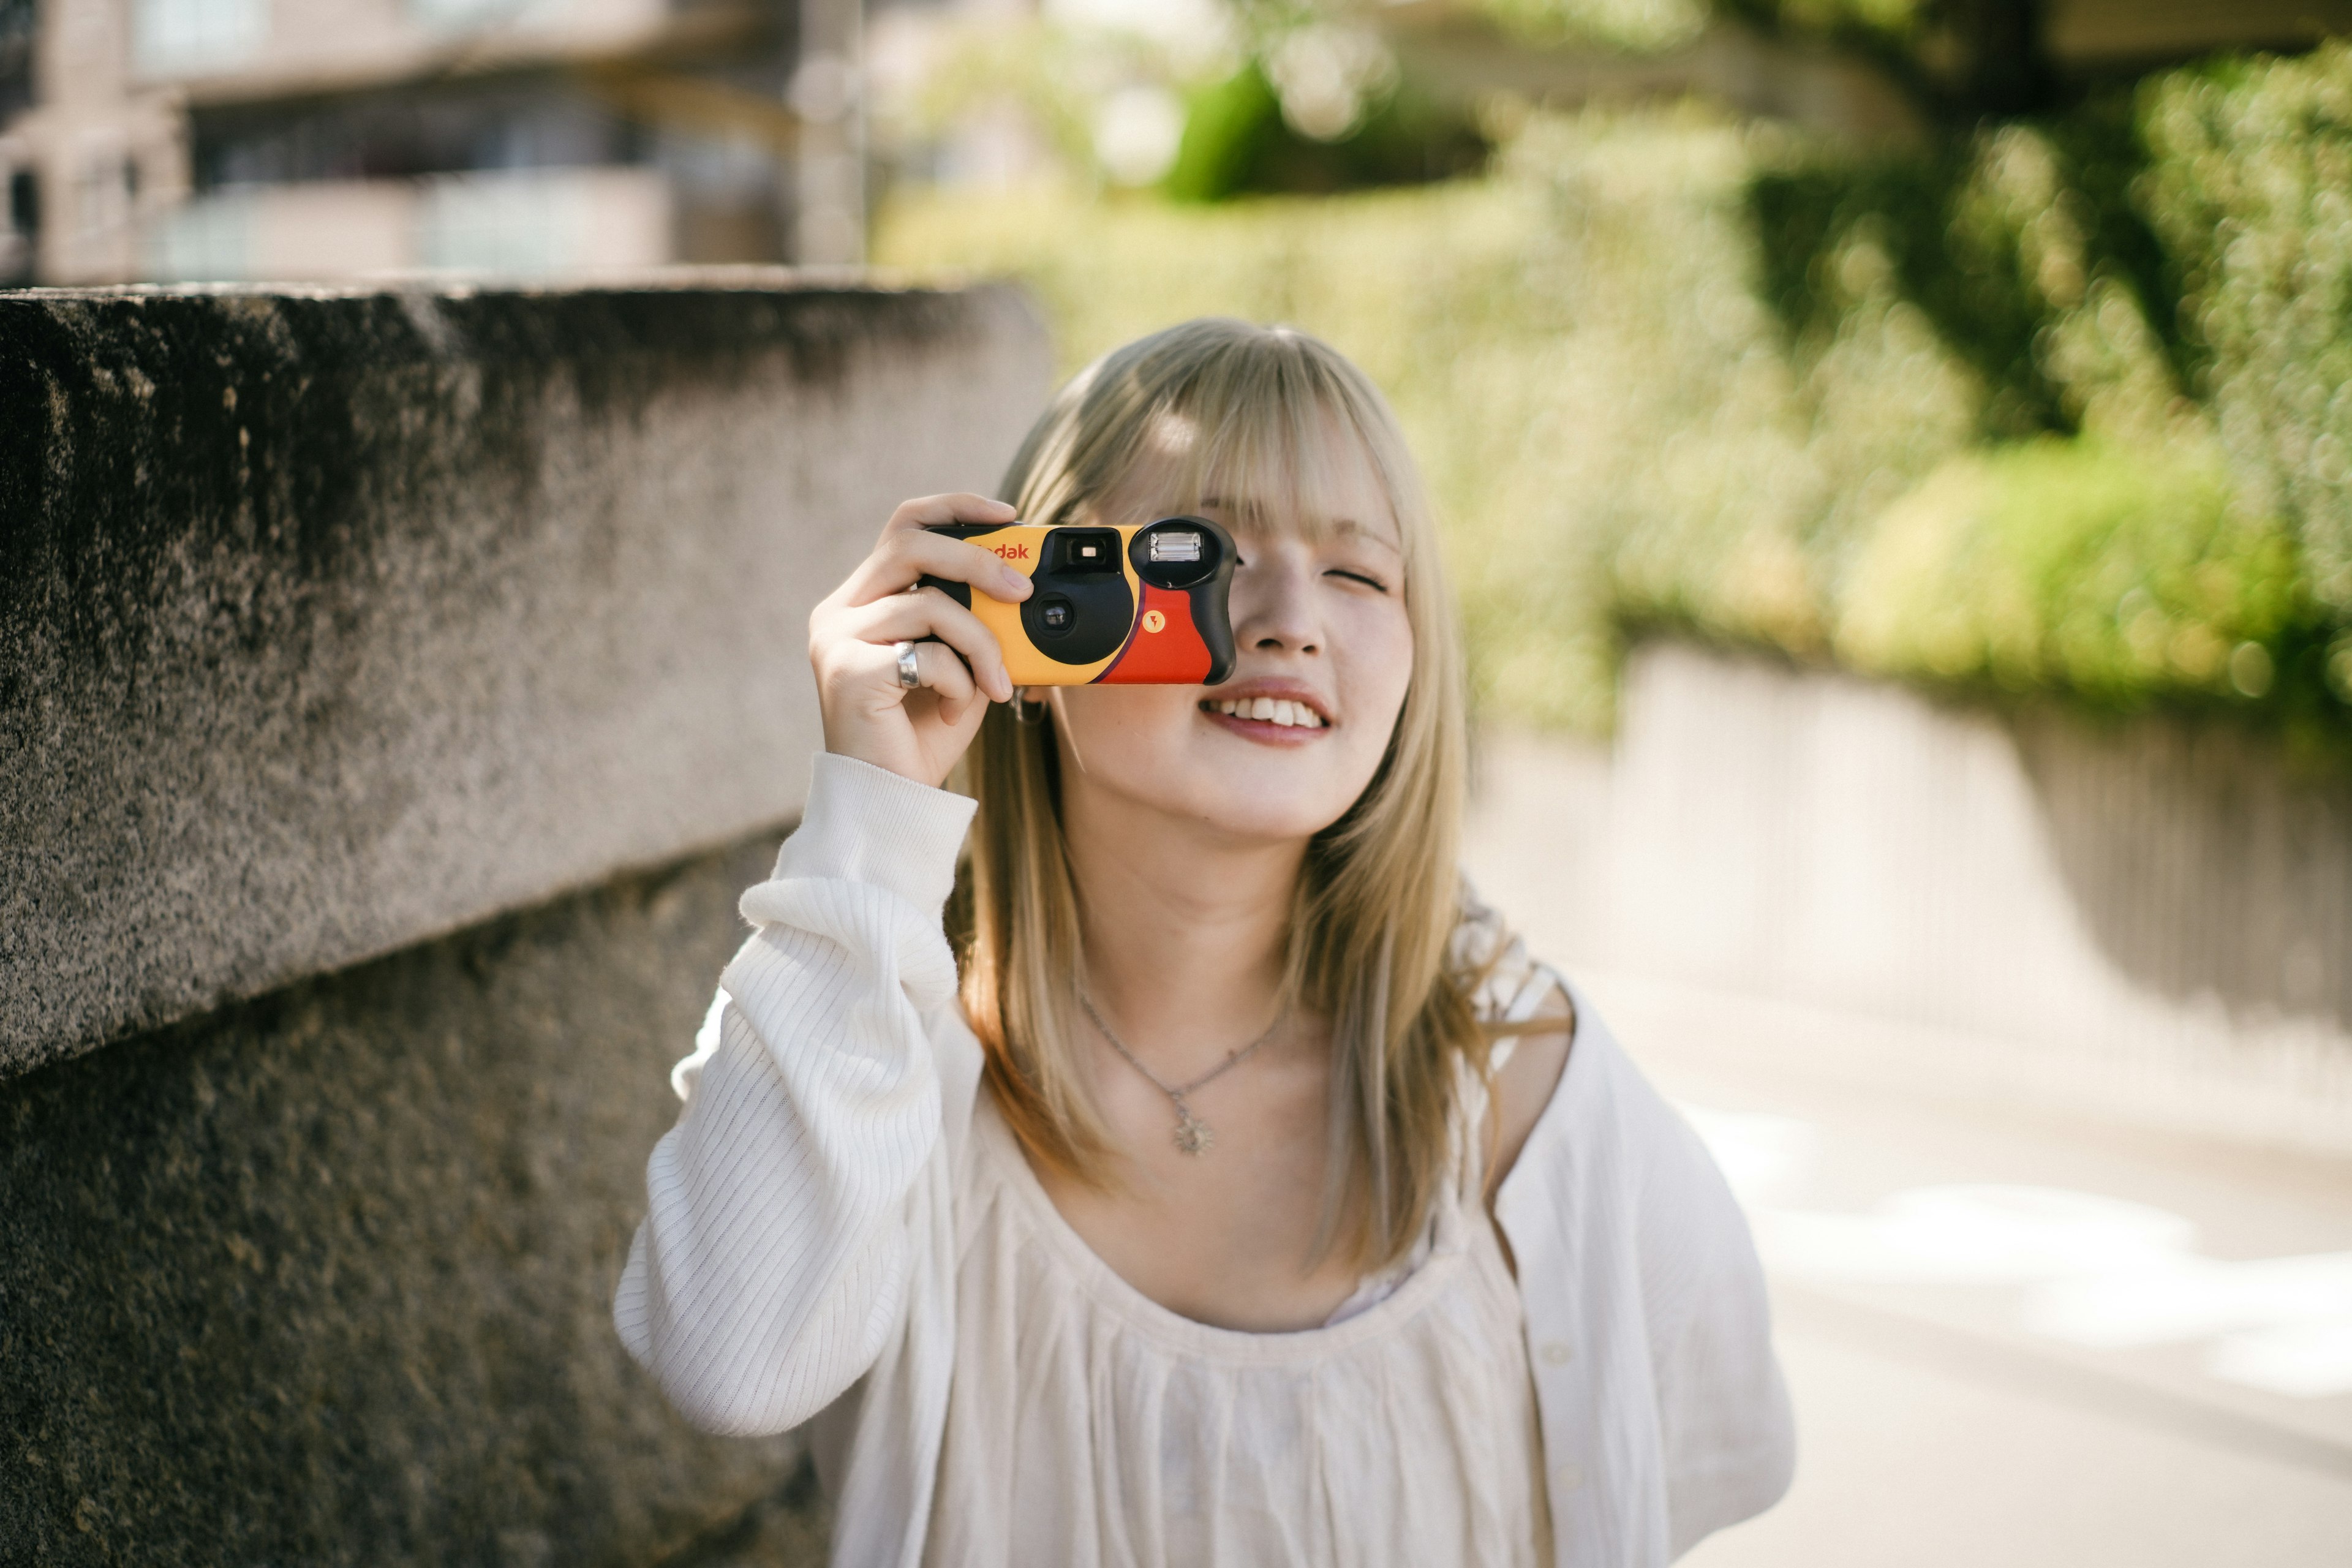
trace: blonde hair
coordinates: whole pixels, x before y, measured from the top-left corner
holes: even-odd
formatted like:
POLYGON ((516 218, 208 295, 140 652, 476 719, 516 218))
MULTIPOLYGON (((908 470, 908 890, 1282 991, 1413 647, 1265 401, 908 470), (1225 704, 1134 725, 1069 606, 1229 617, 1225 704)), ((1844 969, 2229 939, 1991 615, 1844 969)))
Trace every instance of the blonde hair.
MULTIPOLYGON (((1311 842, 1296 892, 1287 974, 1293 995, 1331 1022, 1330 1159, 1318 1245, 1373 1268, 1402 1256, 1421 1230, 1449 1158, 1461 1061, 1486 1071, 1486 1045, 1470 1003, 1471 978, 1449 971, 1449 945, 1462 908, 1456 858, 1465 768, 1462 658, 1430 507, 1394 416, 1370 381, 1338 353, 1305 332, 1200 319, 1118 348, 1080 373, 1060 392, 1017 453, 1000 492, 1030 524, 1059 524, 1081 517, 1118 487, 1146 453, 1174 458, 1170 489, 1154 494, 1172 510, 1195 510, 1213 497, 1265 527, 1320 529, 1335 458, 1367 464, 1397 521, 1415 667, 1383 760, 1361 796, 1311 842)), ((1080 959, 1079 902, 1059 823, 1057 755, 1051 717, 1022 723, 1011 707, 992 710, 963 764, 962 784, 980 803, 956 909, 962 939, 962 1003, 1007 1120, 1034 1160, 1090 1184, 1108 1185, 1112 1147, 1078 1065, 1075 990, 1080 959)))

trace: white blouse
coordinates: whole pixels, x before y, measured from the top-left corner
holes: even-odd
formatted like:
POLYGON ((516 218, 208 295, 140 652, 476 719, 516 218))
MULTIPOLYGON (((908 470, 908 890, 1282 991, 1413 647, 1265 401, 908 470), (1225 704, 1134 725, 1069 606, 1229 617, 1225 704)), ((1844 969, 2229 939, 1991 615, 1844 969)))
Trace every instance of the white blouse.
POLYGON ((926 1563, 940 1568, 1164 1568, 1213 1563, 1291 1568, 1318 1564, 1535 1568, 1551 1556, 1541 1452, 1519 1296, 1482 1202, 1483 1085, 1473 1085, 1457 1116, 1454 1166, 1433 1207, 1425 1253, 1382 1297, 1323 1327, 1295 1332, 1237 1332, 1186 1319, 1143 1296, 1095 1255, 1053 1205, 985 1089, 974 1111, 965 1236, 956 1279, 958 1348, 926 1563))
MULTIPOLYGON (((818 758, 803 823, 741 908, 756 930, 730 965, 697 1050, 672 1073, 685 1110, 648 1162, 648 1204, 614 1304, 619 1335, 688 1418, 714 1432, 772 1433, 806 1423, 835 1510, 833 1562, 911 1568, 989 1528, 962 1468, 980 1413, 961 1392, 1003 1374, 1004 1342, 973 1302, 987 1226, 1008 1224, 1022 1195, 978 1095, 981 1049, 961 1017, 940 917, 972 802, 829 753, 818 758)), ((1768 1508, 1786 1489, 1794 1457, 1790 1409, 1771 1350, 1762 1278, 1743 1219, 1701 1143, 1618 1049, 1585 997, 1569 986, 1578 1024, 1566 1070, 1495 1202, 1515 1263, 1520 1343, 1493 1359, 1532 1378, 1536 1442, 1517 1461, 1542 1463, 1543 1498, 1527 1500, 1528 1540, 1548 1511, 1553 1563, 1658 1568, 1710 1531, 1768 1508)), ((1096 1478, 1055 1506, 1097 1508, 1096 1541, 1148 1541, 1169 1525, 1168 1500, 1213 1431, 1163 1404, 1154 1423, 1071 1428, 1088 1452, 1061 1456, 1065 1475, 1096 1478), (1137 1446, 1156 1431, 1159 1467, 1137 1446)), ((1390 1295, 1341 1323, 1301 1335, 1245 1335, 1188 1323, 1118 1283, 1054 1214, 1069 1245, 1055 1256, 1080 1280, 1097 1268, 1088 1306, 1173 1333, 1161 1349, 1281 1358, 1286 1340, 1373 1344, 1436 1293, 1436 1251, 1390 1295)), ((1313 1404, 1299 1441, 1368 1441, 1355 1493, 1326 1507, 1368 1516, 1387 1505, 1410 1434, 1333 1423, 1313 1404)), ((1511 945, 1481 1002, 1489 1017, 1532 1014, 1557 978, 1511 945)), ((1266 1528, 1291 1531, 1304 1561, 1359 1561, 1301 1510, 1299 1469, 1266 1528)), ((1066 1561, 1075 1554, 1024 1536, 1011 1561, 1066 1561)), ((1498 928, 1472 920, 1460 940, 1491 944, 1498 928)), ((1056 1232, 1033 1205, 1024 1218, 1050 1247, 1056 1232)))

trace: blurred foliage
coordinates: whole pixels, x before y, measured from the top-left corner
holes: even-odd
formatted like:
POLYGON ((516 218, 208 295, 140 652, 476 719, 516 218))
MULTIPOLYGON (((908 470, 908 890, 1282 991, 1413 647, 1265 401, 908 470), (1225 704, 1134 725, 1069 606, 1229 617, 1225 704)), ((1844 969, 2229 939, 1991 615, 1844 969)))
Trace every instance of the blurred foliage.
POLYGON ((1540 42, 1585 42, 1631 50, 1655 50, 1690 42, 1714 19, 1728 17, 1769 33, 1897 44, 1919 35, 1927 0, 1478 0, 1479 8, 1521 37, 1540 42))
POLYGON ((1657 52, 1689 44, 1710 29, 1728 25, 1810 49, 1831 48, 1873 61, 1933 118, 1964 128, 1986 114, 2011 114, 2053 108, 2064 89, 2044 47, 2045 0, 1473 0, 1510 32, 1538 44, 1597 46, 1632 52, 1657 52))
POLYGON ((1489 145, 1467 115, 1404 86, 1390 89, 1339 138, 1323 141, 1302 133, 1286 120, 1281 97, 1260 62, 1252 58, 1232 76, 1198 89, 1188 102, 1183 138, 1164 188, 1180 202, 1210 203, 1245 194, 1328 193, 1369 186, 1428 183, 1474 173, 1485 163, 1489 145))
POLYGON ((2223 450, 2248 506, 2281 513, 2295 526, 2315 594, 2341 621, 2352 622, 2352 47, 2337 42, 2303 58, 2229 61, 2158 79, 2143 94, 2143 121, 2153 158, 2138 191, 2183 276, 2184 312, 2223 450))
POLYGON ((1830 34, 1866 32, 1899 37, 1917 34, 1932 6, 1928 0, 1723 0, 1719 8, 1749 20, 1784 28, 1830 34))
POLYGON ((1157 41, 1129 33, 1062 26, 1034 16, 950 28, 907 101, 880 103, 877 131, 891 141, 932 136, 996 104, 1016 104, 1024 121, 1066 168, 1093 175, 1096 168, 1096 122, 1103 97, 1130 80, 1161 80, 1181 74, 1181 67, 1157 41))
POLYGON ((1068 367, 1153 328, 1203 312, 1299 323, 1353 355, 1391 395, 1445 517, 1481 702, 1525 721, 1594 730, 1611 721, 1616 658, 1627 635, 1654 626, 1955 689, 2059 697, 2109 712, 2162 704, 2242 710, 2343 755, 2352 694, 2352 51, 2334 47, 2305 58, 2198 68, 2042 120, 1990 122, 1916 155, 1865 154, 1685 109, 1529 119, 1477 180, 1320 200, 1257 198, 1190 208, 1147 197, 1100 203, 1066 190, 905 195, 885 211, 877 252, 886 261, 1021 275, 1045 302, 1068 367))
POLYGON ((2282 661, 2305 708, 2317 690, 2313 625, 2292 539, 2283 528, 2242 515, 2214 453, 2123 447, 2095 439, 2022 442, 1969 452, 1952 459, 1874 521, 1843 586, 1833 642, 1843 661, 1868 672, 1990 686, 2017 694, 2060 689, 2110 708, 2131 708, 2154 690, 2258 700, 2278 689, 2282 661))
POLYGON ((2137 313, 2163 363, 2160 371, 2178 379, 2185 368, 2177 309, 2178 272, 2130 196, 2147 163, 2127 95, 2109 92, 2054 122, 2001 124, 1917 152, 1851 158, 1829 150, 1759 171, 1748 196, 1760 247, 1764 292, 1799 344, 1834 331, 1863 287, 1853 269, 1889 268, 1898 293, 1927 313, 1945 342, 1965 360, 1987 389, 1983 433, 1995 438, 2079 430, 2084 417, 2084 368, 2070 353, 2062 324, 2094 297, 2121 296, 2113 309, 2137 313))
POLYGON ((1706 0, 1480 0, 1479 7, 1518 36, 1538 42, 1585 42, 1634 50, 1654 50, 1687 42, 1704 29, 1711 10, 1706 0))

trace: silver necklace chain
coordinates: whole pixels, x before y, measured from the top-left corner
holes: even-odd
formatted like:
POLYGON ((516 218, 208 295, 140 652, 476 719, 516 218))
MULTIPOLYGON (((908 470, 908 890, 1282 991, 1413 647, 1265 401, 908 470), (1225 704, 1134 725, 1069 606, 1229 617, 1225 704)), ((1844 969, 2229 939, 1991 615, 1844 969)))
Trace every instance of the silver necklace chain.
POLYGON ((1117 1053, 1171 1101, 1179 1117, 1173 1137, 1178 1151, 1194 1157, 1206 1152, 1216 1142, 1213 1130, 1192 1111, 1187 1098, 1250 1058, 1272 1039, 1289 1015, 1286 1002, 1265 1032, 1248 1045, 1234 1051, 1213 1069, 1183 1086, 1170 1086, 1150 1068, 1123 1042, 1105 1020, 1082 985, 1076 994, 1088 1016, 1117 1053))

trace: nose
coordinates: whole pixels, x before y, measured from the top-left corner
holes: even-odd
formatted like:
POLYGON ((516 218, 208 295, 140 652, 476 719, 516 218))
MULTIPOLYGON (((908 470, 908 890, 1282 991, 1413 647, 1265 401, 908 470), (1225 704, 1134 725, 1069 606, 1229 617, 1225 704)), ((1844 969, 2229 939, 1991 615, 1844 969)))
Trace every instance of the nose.
POLYGON ((1264 546, 1245 557, 1234 573, 1229 603, 1238 646, 1266 652, 1286 651, 1307 655, 1318 654, 1323 641, 1313 592, 1313 567, 1302 550, 1285 542, 1264 546))

